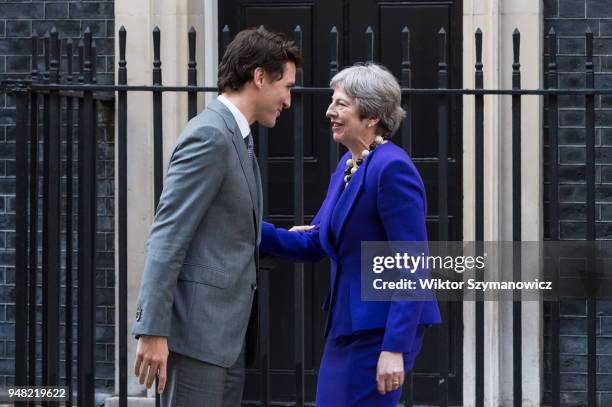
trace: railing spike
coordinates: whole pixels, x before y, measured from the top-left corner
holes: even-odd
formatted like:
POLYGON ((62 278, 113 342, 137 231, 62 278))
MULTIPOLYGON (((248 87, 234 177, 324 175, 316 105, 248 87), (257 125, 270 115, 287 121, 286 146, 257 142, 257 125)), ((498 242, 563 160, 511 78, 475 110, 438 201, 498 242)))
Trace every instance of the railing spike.
POLYGON ((593 33, 590 28, 591 27, 587 27, 587 29, 585 33, 586 45, 586 55, 587 69, 589 66, 589 64, 592 68, 593 60, 593 33))
POLYGON ((223 27, 222 32, 222 36, 221 40, 222 46, 222 53, 225 54, 225 52, 228 46, 231 41, 231 32, 229 27, 227 24, 223 27))
POLYGON ((127 34, 126 30, 124 26, 121 26, 119 30, 119 41, 120 59, 119 63, 121 64, 121 61, 125 62, 126 54, 126 34, 127 34))
POLYGON ((31 77, 32 81, 36 81, 38 74, 38 34, 37 30, 34 30, 31 35, 31 77))
POLYGON ((80 38, 78 45, 77 54, 78 58, 79 74, 78 80, 80 84, 84 83, 84 40, 80 38))
POLYGON ((410 58, 410 46, 411 34, 409 28, 406 26, 404 26, 401 32, 401 37, 402 59, 402 68, 410 68, 411 63, 410 58))
POLYGON ((446 66, 446 57, 447 39, 446 32, 444 28, 441 28, 438 33, 438 55, 439 67, 443 65, 446 66))
POLYGON ((196 32, 195 27, 191 26, 188 32, 188 40, 189 56, 189 60, 188 64, 189 68, 195 68, 196 64, 196 32))
POLYGON ((97 48, 96 41, 92 39, 91 52, 91 58, 92 64, 91 68, 92 72, 92 83, 97 83, 97 48))
POLYGON ((371 26, 367 26, 365 33, 366 38, 365 41, 366 51, 365 55, 366 61, 373 61, 374 59, 374 32, 371 26))
POLYGON ((93 76, 92 67, 92 62, 91 58, 92 54, 92 34, 89 26, 85 28, 84 37, 84 61, 83 63, 84 81, 89 84, 92 83, 93 76))
POLYGON ((476 57, 477 69, 478 67, 482 68, 482 32, 478 28, 475 34, 476 53, 476 57))
POLYGON ((72 84, 73 78, 72 79, 73 72, 73 42, 72 38, 68 38, 66 41, 66 46, 67 64, 67 68, 68 74, 67 81, 72 84))
POLYGON ((48 83, 49 79, 50 54, 50 35, 49 31, 46 31, 43 40, 44 63, 44 65, 45 69, 43 75, 43 79, 45 83, 48 83))
POLYGON ((333 78, 338 71, 338 31, 336 27, 337 26, 333 26, 330 31, 330 51, 329 74, 329 79, 333 78))
POLYGON ((513 50, 514 64, 518 66, 520 55, 520 33, 516 27, 513 33, 513 50))
POLYGON ((159 61, 159 65, 161 65, 160 58, 160 37, 161 35, 160 30, 158 26, 156 26, 153 30, 153 34, 154 56, 154 67, 159 61))

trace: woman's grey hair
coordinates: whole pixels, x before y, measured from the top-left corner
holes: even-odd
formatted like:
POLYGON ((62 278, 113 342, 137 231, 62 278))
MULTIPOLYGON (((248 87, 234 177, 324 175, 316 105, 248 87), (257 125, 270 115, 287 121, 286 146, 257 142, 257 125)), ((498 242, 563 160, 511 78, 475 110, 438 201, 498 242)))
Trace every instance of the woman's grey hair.
POLYGON ((373 63, 360 63, 344 69, 336 74, 330 81, 330 87, 335 88, 341 84, 348 96, 352 98, 358 109, 361 118, 379 118, 378 129, 377 133, 386 138, 392 137, 399 127, 406 113, 401 106, 401 91, 397 79, 384 66, 373 63))

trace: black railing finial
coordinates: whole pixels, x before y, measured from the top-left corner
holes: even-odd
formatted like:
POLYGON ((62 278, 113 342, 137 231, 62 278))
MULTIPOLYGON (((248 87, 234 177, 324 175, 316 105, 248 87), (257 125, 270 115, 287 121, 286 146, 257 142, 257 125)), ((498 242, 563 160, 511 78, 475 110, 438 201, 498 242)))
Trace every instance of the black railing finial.
POLYGON ((520 32, 516 27, 513 33, 513 62, 512 66, 513 70, 512 78, 512 83, 513 89, 519 89, 521 85, 520 84, 520 78, 521 80, 520 71, 520 32))
POLYGON ((92 33, 90 27, 86 27, 84 34, 84 54, 83 67, 84 81, 89 84, 92 83, 93 78, 92 67, 92 33))
POLYGON ((231 41, 231 32, 229 27, 227 24, 223 27, 222 32, 222 53, 225 54, 225 52, 231 41))
POLYGON ((196 58, 196 31, 194 27, 190 26, 188 33, 188 38, 189 58, 188 65, 189 69, 195 69, 197 65, 196 58))
POLYGON ((31 79, 34 83, 38 77, 38 38, 39 40, 38 31, 34 30, 31 35, 31 79))
POLYGON ((153 85, 162 85, 162 74, 161 67, 162 63, 160 59, 160 49, 161 35, 160 30, 158 26, 156 26, 153 31, 154 60, 153 61, 153 85))
POLYGON ((158 26, 156 26, 153 30, 153 34, 154 56, 154 66, 158 66, 157 67, 161 66, 160 55, 160 30, 158 26), (155 64, 159 63, 159 65, 155 64))
POLYGON ((587 26, 587 28, 585 32, 586 46, 586 59, 588 65, 589 63, 592 69, 593 63, 593 32, 590 27, 591 26, 587 26))
POLYGON ((68 74, 66 79, 68 84, 72 84, 73 82, 73 40, 70 38, 68 38, 65 43, 66 54, 67 60, 67 72, 68 74))
POLYGON ((119 67, 125 67, 126 63, 126 30, 124 26, 122 25, 119 30, 119 49, 120 53, 119 60, 119 67))
POLYGON ((78 47, 78 57, 79 75, 79 79, 78 77, 79 84, 83 84, 84 82, 84 41, 82 38, 79 40, 78 47))
POLYGON ((127 72, 126 65, 127 67, 126 54, 126 37, 127 33, 125 27, 121 26, 119 30, 119 55, 120 53, 118 64, 118 83, 121 85, 127 85, 127 72))
POLYGON ((95 40, 92 40, 91 54, 92 66, 92 83, 97 83, 97 45, 95 40))
POLYGON ((410 49, 411 35, 409 28, 406 26, 404 26, 401 32, 401 38, 402 60, 401 64, 403 69, 410 69, 411 67, 410 49))
POLYGON ((59 60, 60 56, 59 47, 59 34, 55 26, 53 26, 50 33, 50 52, 49 73, 49 77, 50 83, 59 83, 59 60))
POLYGON ((477 28, 475 35, 476 60, 475 63, 475 87, 478 89, 482 89, 484 84, 483 72, 482 53, 482 46, 483 36, 481 29, 477 28))
POLYGON ((519 31, 516 27, 513 32, 513 57, 514 64, 518 65, 520 67, 519 61, 520 59, 520 33, 519 31))
POLYGON ((446 30, 442 27, 438 32, 438 65, 440 70, 443 66, 446 70, 446 57, 447 49, 446 51, 447 45, 447 37, 446 30))
MULTIPOLYGON (((520 32, 516 27, 513 33, 513 62, 512 67, 513 71, 512 76, 512 85, 513 89, 520 89, 521 85, 520 62, 520 32)), ((514 101, 518 104, 520 104, 520 100, 516 100, 516 95, 514 95, 514 101)), ((520 120, 520 116, 516 121, 520 120)), ((516 226, 516 228, 520 228, 520 226, 516 226)))
POLYGON ((338 72, 338 31, 336 26, 333 26, 330 31, 330 60, 329 65, 330 77, 329 75, 330 81, 338 72))
POLYGON ((477 28, 475 33, 475 37, 476 59, 476 70, 482 70, 483 65, 482 62, 482 32, 480 28, 477 28))
POLYGON ((548 53, 549 57, 548 70, 551 74, 557 70, 557 40, 556 33, 553 26, 549 31, 548 38, 548 53))
POLYGON ((366 50, 365 57, 367 62, 373 62, 374 60, 374 32, 371 26, 368 26, 365 32, 365 44, 366 50))
MULTIPOLYGON (((188 32, 188 47, 189 51, 188 68, 188 77, 187 75, 188 82, 188 86, 197 86, 197 76, 196 47, 196 32, 195 27, 191 26, 188 32)), ((188 119, 193 118, 197 113, 197 92, 188 92, 188 119)))
POLYGON ((586 41, 586 57, 585 64, 586 84, 586 88, 593 89, 595 86, 595 79, 593 59, 593 33, 588 26, 585 33, 586 41))
POLYGON ((49 83, 50 56, 50 35, 49 31, 46 31, 46 32, 43 39, 44 61, 44 72, 43 77, 44 83, 49 83))
MULTIPOLYGON (((300 25, 296 25, 295 29, 293 30, 294 40, 294 41, 299 48, 302 49, 303 43, 303 33, 300 25)), ((303 86, 303 68, 301 67, 297 67, 296 72, 296 85, 299 86, 303 86)))
MULTIPOLYGON (((402 58, 400 72, 400 84, 402 88, 412 88, 411 58, 410 52, 411 44, 411 34, 408 27, 404 26, 401 31, 401 46, 402 58)), ((406 152, 410 155, 412 154, 412 125, 413 121, 412 116, 412 99, 411 95, 402 95, 401 103, 402 107, 406 113, 406 117, 402 122, 400 127, 401 141, 402 146, 406 152)))

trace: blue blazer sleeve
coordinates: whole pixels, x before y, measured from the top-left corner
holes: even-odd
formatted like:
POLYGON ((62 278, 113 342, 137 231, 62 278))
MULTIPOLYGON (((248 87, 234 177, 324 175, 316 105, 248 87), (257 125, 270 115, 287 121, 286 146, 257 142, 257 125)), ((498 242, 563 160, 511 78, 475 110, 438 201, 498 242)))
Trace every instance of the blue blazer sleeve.
MULTIPOLYGON (((410 161, 403 159, 390 161, 381 172, 378 184, 378 193, 377 204, 380 217, 387 236, 388 241, 426 241, 427 237, 425 224, 426 208, 426 201, 424 189, 421 179, 416 169, 410 161)), ((391 302, 388 313, 382 350, 396 352, 410 352, 414 343, 418 326, 425 301, 412 301, 404 299, 399 299, 391 302)))
POLYGON ((316 262, 322 259, 325 255, 320 243, 319 236, 319 216, 318 213, 311 223, 316 226, 313 230, 298 232, 294 232, 281 228, 276 228, 273 224, 266 222, 262 222, 262 237, 260 245, 260 251, 267 253, 284 260, 295 262, 316 262))

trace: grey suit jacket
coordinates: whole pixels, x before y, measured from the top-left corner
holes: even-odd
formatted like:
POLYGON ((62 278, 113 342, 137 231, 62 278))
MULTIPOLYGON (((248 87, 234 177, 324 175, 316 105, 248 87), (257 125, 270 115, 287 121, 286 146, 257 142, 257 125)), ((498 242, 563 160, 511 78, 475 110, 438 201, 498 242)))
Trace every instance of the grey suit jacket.
POLYGON ((163 190, 147 242, 148 251, 137 304, 136 319, 133 329, 133 335, 158 335, 167 337, 170 350, 202 361, 228 368, 236 361, 241 350, 250 317, 256 287, 256 252, 260 239, 262 208, 261 183, 257 163, 249 159, 247 149, 237 124, 230 111, 216 99, 201 113, 189 122, 178 139, 171 157, 163 190))

